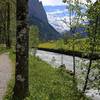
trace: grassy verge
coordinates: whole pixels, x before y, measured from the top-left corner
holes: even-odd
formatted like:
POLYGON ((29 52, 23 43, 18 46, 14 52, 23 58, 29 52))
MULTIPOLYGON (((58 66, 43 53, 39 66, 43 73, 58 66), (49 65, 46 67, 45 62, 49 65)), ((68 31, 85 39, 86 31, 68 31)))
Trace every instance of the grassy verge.
MULTIPOLYGON (((40 60, 39 58, 33 57, 31 56, 29 60, 29 82, 30 96, 25 99, 26 100, 88 100, 85 96, 81 95, 81 93, 80 92, 76 90, 75 85, 74 83, 73 85, 73 77, 67 73, 59 69, 55 69, 53 68, 45 62, 40 60)), ((5 100, 11 100, 12 93, 14 84, 14 74, 13 77, 8 86, 8 90, 4 99, 5 100)), ((10 55, 10 59, 11 57, 12 61, 15 61, 15 57, 13 53, 11 51, 10 55)))
POLYGON ((73 48, 73 45, 74 43, 75 51, 81 51, 79 52, 83 51, 87 51, 89 47, 89 43, 88 40, 84 39, 78 39, 73 42, 73 40, 72 39, 68 39, 66 42, 63 40, 52 41, 44 43, 39 44, 40 49, 41 48, 45 48, 56 49, 61 49, 61 48, 65 50, 66 51, 67 50, 71 50, 72 52, 73 48))
MULTIPOLYGON (((88 39, 77 39, 73 42, 73 40, 71 39, 66 40, 68 41, 60 40, 47 42, 39 44, 39 46, 37 47, 42 48, 55 49, 63 49, 65 51, 69 51, 67 50, 73 51, 73 45, 74 43, 74 51, 79 52, 90 52, 90 48, 89 50, 90 46, 89 41, 88 39)), ((100 45, 97 45, 96 48, 96 53, 99 53, 100 55, 100 45)))
POLYGON ((88 99, 84 97, 80 98, 81 94, 75 89, 72 79, 73 81, 73 77, 63 71, 62 71, 59 69, 55 69, 51 67, 51 66, 46 63, 42 61, 38 58, 32 57, 30 57, 30 62, 29 79, 30 95, 26 100, 88 100, 88 99))
POLYGON ((4 45, 0 44, 0 54, 1 54, 8 51, 8 50, 4 45))

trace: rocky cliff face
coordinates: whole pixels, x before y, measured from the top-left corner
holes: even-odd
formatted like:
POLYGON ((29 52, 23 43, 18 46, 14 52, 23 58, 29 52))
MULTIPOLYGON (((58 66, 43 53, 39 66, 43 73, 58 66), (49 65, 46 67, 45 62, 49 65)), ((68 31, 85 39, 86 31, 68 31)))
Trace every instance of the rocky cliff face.
POLYGON ((39 2, 39 0, 29 0, 29 16, 32 17, 33 16, 37 18, 46 23, 48 22, 47 16, 43 7, 42 2, 39 2))
POLYGON ((56 39, 60 37, 60 35, 48 22, 47 16, 42 4, 43 3, 38 1, 40 0, 29 0, 29 16, 28 17, 30 25, 37 25, 39 29, 40 33, 40 38, 43 40, 51 40, 56 39))

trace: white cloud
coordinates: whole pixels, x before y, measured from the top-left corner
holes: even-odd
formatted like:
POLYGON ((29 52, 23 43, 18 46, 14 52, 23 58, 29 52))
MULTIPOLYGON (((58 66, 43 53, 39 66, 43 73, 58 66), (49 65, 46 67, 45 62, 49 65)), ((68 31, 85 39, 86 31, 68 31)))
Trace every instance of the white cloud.
POLYGON ((63 10, 56 10, 51 12, 47 12, 47 16, 48 14, 51 15, 55 15, 53 14, 57 15, 55 14, 61 14, 69 11, 67 10, 69 9, 65 9, 63 10))
POLYGON ((49 22, 57 31, 62 32, 66 30, 69 30, 69 17, 68 16, 60 17, 56 17, 52 15, 53 16, 49 15, 48 14, 48 18, 49 22), (66 23, 62 22, 65 21, 66 21, 66 23))
POLYGON ((42 1, 43 5, 53 5, 51 6, 58 5, 63 5, 65 4, 61 1, 63 0, 40 0, 38 1, 42 1))
MULTIPOLYGON (((65 5, 62 1, 64 0, 40 0, 38 1, 42 1, 43 5, 53 5, 51 6, 60 5, 65 5)), ((80 2, 85 3, 87 1, 85 0, 79 0, 80 2)), ((94 2, 97 0, 92 0, 94 2)))
MULTIPOLYGON (((85 2, 89 0, 87 0, 79 0, 80 2, 85 3, 87 3, 85 2)), ((97 0, 92 0, 90 1, 95 2, 97 0)))

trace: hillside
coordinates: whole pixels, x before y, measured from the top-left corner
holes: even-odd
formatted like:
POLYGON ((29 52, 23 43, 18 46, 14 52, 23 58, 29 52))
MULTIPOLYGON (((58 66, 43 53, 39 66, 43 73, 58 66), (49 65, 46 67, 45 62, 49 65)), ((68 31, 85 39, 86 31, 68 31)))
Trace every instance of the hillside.
POLYGON ((45 40, 54 40, 59 38, 60 36, 59 32, 58 32, 49 24, 46 13, 43 7, 42 2, 39 2, 39 0, 36 0, 32 1, 34 0, 29 0, 29 13, 28 17, 29 21, 28 19, 30 25, 37 25, 38 29, 39 27, 40 39, 45 40))

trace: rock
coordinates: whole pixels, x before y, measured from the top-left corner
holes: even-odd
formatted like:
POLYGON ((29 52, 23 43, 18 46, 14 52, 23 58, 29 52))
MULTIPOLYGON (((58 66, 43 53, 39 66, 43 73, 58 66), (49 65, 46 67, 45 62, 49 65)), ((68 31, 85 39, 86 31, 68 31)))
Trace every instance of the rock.
POLYGON ((61 37, 60 33, 55 30, 48 22, 48 19, 45 11, 43 7, 42 2, 39 2, 39 0, 29 0, 29 8, 28 21, 30 25, 36 25, 39 29, 40 39, 45 40, 53 40, 57 39, 61 37))
POLYGON ((33 16, 46 23, 48 23, 48 21, 47 16, 43 7, 42 2, 39 2, 39 0, 29 0, 29 16, 32 17, 33 16))

